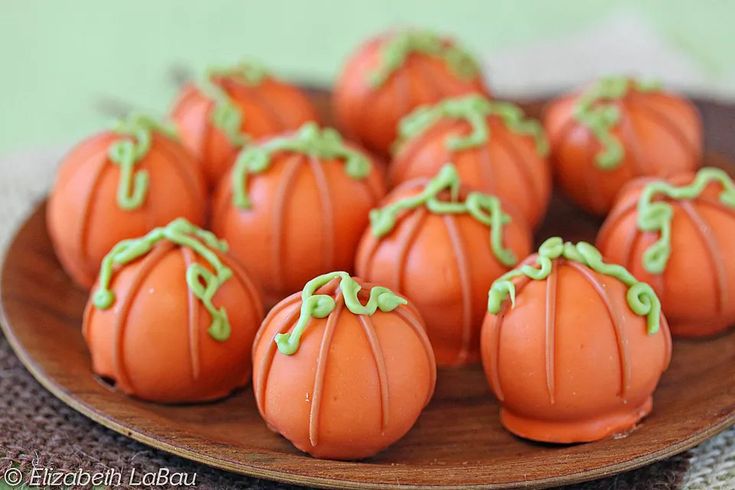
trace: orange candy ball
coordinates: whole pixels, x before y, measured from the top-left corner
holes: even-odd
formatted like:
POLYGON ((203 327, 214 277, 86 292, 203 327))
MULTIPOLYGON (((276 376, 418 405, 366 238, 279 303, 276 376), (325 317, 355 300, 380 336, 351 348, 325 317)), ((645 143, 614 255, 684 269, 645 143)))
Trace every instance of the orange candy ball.
POLYGON ((401 121, 395 155, 389 170, 389 180, 394 185, 419 177, 433 176, 446 162, 454 162, 464 184, 471 188, 496 195, 522 215, 531 226, 535 226, 543 219, 551 194, 551 171, 547 160, 548 144, 540 124, 524 116, 522 110, 513 104, 491 100, 479 95, 468 95, 444 100, 432 106, 421 107, 401 121))
POLYGON ((730 294, 735 286, 735 256, 731 253, 735 226, 735 186, 724 172, 711 168, 703 169, 697 174, 682 174, 665 181, 648 178, 636 180, 624 188, 598 235, 597 245, 609 260, 623 265, 641 280, 651 284, 660 298, 674 335, 692 337, 716 334, 735 324, 735 294, 730 294), (658 221, 662 228, 645 229, 640 223, 641 217, 645 222, 648 208, 654 214, 661 205, 670 210, 671 218, 658 221), (684 199, 677 199, 664 192, 653 190, 657 185, 668 189, 694 189, 701 184, 701 192, 693 192, 684 199), (666 260, 656 260, 656 248, 665 243, 670 245, 666 260), (663 234, 664 225, 669 229, 670 239, 657 245, 663 234), (644 195, 652 191, 650 199, 644 195), (723 181, 729 188, 723 187, 723 181), (649 262, 646 257, 654 259, 649 262))
POLYGON ((451 188, 460 182, 454 167, 447 166, 432 181, 422 180, 408 182, 393 191, 381 205, 381 210, 373 212, 373 226, 364 232, 356 258, 356 273, 367 280, 384 285, 405 295, 419 309, 426 323, 438 365, 460 365, 480 361, 479 336, 487 305, 487 291, 491 282, 510 269, 517 259, 529 255, 532 243, 532 233, 524 220, 506 213, 497 199, 492 196, 460 190, 455 200, 451 196, 451 188), (429 196, 417 207, 396 207, 427 192, 427 188, 439 189, 437 194, 429 196), (395 209, 392 226, 381 228, 381 221, 395 209), (480 203, 480 212, 470 211, 470 203, 480 203), (495 227, 501 228, 497 244, 492 234, 495 227), (438 210, 439 205, 447 208, 444 214, 438 210), (466 209, 457 213, 457 205, 466 209))
MULTIPOLYGON (((652 409, 652 394, 663 371, 667 368, 671 353, 671 340, 665 318, 658 312, 658 331, 649 328, 658 311, 653 309, 645 316, 636 315, 628 301, 630 287, 618 278, 598 271, 583 262, 566 258, 567 247, 579 251, 572 245, 550 240, 539 250, 547 262, 544 266, 538 265, 539 255, 531 255, 523 264, 544 271, 537 280, 521 273, 495 281, 490 294, 490 310, 483 325, 481 341, 483 365, 492 390, 501 404, 500 419, 505 428, 518 436, 543 442, 570 443, 599 440, 629 430, 652 409), (515 293, 514 306, 508 290, 502 287, 512 283, 515 293), (506 293, 499 305, 494 292, 506 293), (544 249, 556 249, 554 254, 546 254, 544 249)), ((655 296, 641 297, 641 282, 633 290, 635 298, 653 305, 655 296)))
POLYGON ((272 304, 303 287, 304 283, 316 275, 337 269, 351 270, 358 241, 368 222, 368 214, 385 193, 381 175, 370 158, 358 149, 342 141, 336 132, 308 123, 297 132, 266 140, 243 151, 236 166, 221 183, 214 197, 212 229, 230 243, 232 254, 240 260, 263 288, 267 304, 272 304))
POLYGON ((71 150, 62 163, 50 195, 47 210, 47 225, 57 256, 65 269, 75 282, 88 289, 94 283, 102 257, 120 240, 142 235, 154 227, 164 225, 178 217, 184 217, 196 224, 202 224, 205 218, 206 196, 204 181, 196 162, 178 142, 165 134, 153 121, 143 117, 137 117, 121 123, 117 130, 105 132, 87 139, 71 150), (133 152, 139 152, 137 161, 133 152))
POLYGON ((702 149, 702 124, 696 108, 685 99, 635 81, 623 78, 602 79, 587 90, 558 99, 549 106, 545 118, 545 125, 551 144, 553 165, 557 181, 566 194, 580 206, 591 213, 604 214, 611 208, 616 194, 627 181, 640 176, 666 177, 685 171, 695 170, 700 164, 702 149))
POLYGON ((479 68, 474 60, 451 40, 441 38, 430 32, 408 30, 386 33, 363 44, 347 62, 335 86, 333 104, 340 127, 348 136, 375 151, 386 155, 397 134, 397 127, 400 119, 420 105, 434 103, 444 98, 474 92, 487 93, 479 68))
POLYGON ((200 161, 210 187, 214 187, 228 169, 242 144, 249 139, 272 135, 297 128, 306 121, 317 120, 317 113, 307 96, 299 88, 276 79, 257 66, 250 64, 243 64, 229 69, 211 70, 208 80, 198 85, 189 84, 184 88, 173 109, 171 115, 185 144, 200 161))
POLYGON ((263 314, 263 308, 257 291, 245 271, 225 252, 201 239, 192 226, 177 220, 166 227, 169 232, 175 227, 175 233, 201 242, 206 253, 213 254, 221 267, 227 271, 213 295, 197 294, 187 278, 191 274, 202 289, 219 277, 217 267, 196 250, 165 239, 149 242, 149 251, 130 261, 122 259, 124 247, 111 252, 117 259, 110 263, 109 276, 103 271, 84 312, 83 333, 91 354, 94 372, 115 382, 116 387, 125 393, 145 400, 167 403, 206 401, 221 398, 249 382, 251 371, 251 350, 253 341, 263 314), (207 309, 206 301, 210 301, 219 314, 224 312, 227 326, 207 309), (205 270, 197 274, 196 267, 205 270))
POLYGON ((340 459, 356 459, 372 456, 403 437, 413 425, 435 391, 436 371, 434 357, 419 314, 412 306, 399 300, 389 291, 349 277, 346 273, 333 273, 318 277, 306 285, 304 293, 294 294, 274 307, 263 322, 253 348, 253 387, 259 411, 269 428, 283 435, 299 449, 319 458, 340 459), (355 305, 375 308, 372 312, 353 312, 355 305))

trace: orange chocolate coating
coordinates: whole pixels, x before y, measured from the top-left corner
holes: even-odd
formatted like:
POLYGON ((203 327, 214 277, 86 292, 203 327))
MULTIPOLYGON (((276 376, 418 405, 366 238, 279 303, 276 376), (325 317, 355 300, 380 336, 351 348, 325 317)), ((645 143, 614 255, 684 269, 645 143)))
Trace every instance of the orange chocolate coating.
POLYGON ((263 315, 263 308, 258 292, 244 270, 226 254, 214 251, 225 266, 232 270, 233 276, 223 283, 213 298, 214 307, 225 307, 231 327, 230 337, 223 341, 214 340, 208 332, 211 316, 189 288, 186 281, 187 269, 191 263, 198 263, 211 271, 211 266, 189 249, 165 241, 156 244, 148 254, 117 269, 110 286, 117 299, 110 309, 98 309, 90 299, 84 312, 83 333, 91 354, 94 373, 115 381, 117 388, 127 394, 146 400, 165 403, 194 402, 218 399, 247 384, 251 374, 251 353, 252 343, 263 315))
POLYGON ((408 140, 400 146, 389 168, 389 182, 393 186, 418 177, 433 176, 445 163, 452 162, 456 167, 463 183, 468 187, 499 196, 507 206, 516 209, 533 228, 543 219, 551 194, 551 172, 548 160, 537 152, 533 137, 512 132, 496 115, 486 117, 490 135, 481 146, 451 152, 445 143, 454 136, 465 136, 471 133, 472 129, 469 123, 463 120, 442 119, 429 129, 408 140))
POLYGON ((617 193, 625 183, 636 177, 647 176, 667 177, 681 172, 695 170, 700 164, 702 149, 702 128, 700 117, 695 107, 684 98, 663 91, 643 92, 631 88, 624 97, 610 103, 619 110, 620 120, 610 132, 622 145, 625 154, 614 169, 600 169, 595 159, 603 147, 589 129, 575 119, 575 106, 581 96, 581 92, 559 98, 552 102, 547 109, 544 122, 551 146, 551 160, 556 180, 567 196, 588 212, 601 215, 609 212, 617 193))
MULTIPOLYGON (((637 206, 644 186, 655 179, 641 178, 632 182, 623 189, 598 235, 597 246, 608 259, 624 266, 640 280, 649 283, 657 293, 674 335, 688 337, 704 336, 718 333, 735 324, 735 256, 732 252, 732 245, 735 234, 735 210, 720 201, 718 195, 721 187, 711 182, 697 198, 689 200, 677 200, 659 196, 656 200, 664 200, 673 208, 671 224, 671 254, 663 273, 657 274, 647 271, 643 263, 643 253, 660 238, 658 233, 641 231, 637 226, 638 212, 637 206)), ((685 173, 666 180, 677 186, 690 184, 695 174, 685 173)))
MULTIPOLYGON (((316 292, 335 297, 336 307, 326 318, 312 318, 301 339, 300 348, 291 356, 280 353, 274 340, 276 334, 290 331, 298 319, 302 303, 300 292, 285 299, 271 310, 259 330, 253 348, 253 387, 259 411, 270 429, 283 435, 299 449, 319 458, 340 459, 357 459, 372 456, 397 441, 409 431, 433 395, 436 378, 436 367, 433 354, 419 313, 410 305, 402 305, 390 312, 377 311, 372 315, 355 315, 347 309, 337 281, 332 281, 316 292)), ((363 288, 357 297, 362 303, 366 303, 370 285, 356 278, 363 288)))
POLYGON ((149 176, 149 184, 144 202, 138 209, 122 210, 116 198, 121 177, 120 167, 111 162, 108 155, 109 148, 116 141, 127 138, 111 132, 105 132, 81 142, 63 160, 49 198, 47 210, 47 226, 58 258, 66 271, 74 281, 86 288, 91 287, 96 277, 101 260, 114 245, 123 239, 142 235, 154 227, 165 225, 175 218, 183 217, 195 224, 202 224, 205 218, 206 206, 206 192, 203 178, 195 160, 179 143, 157 132, 153 132, 150 150, 135 166, 136 171, 146 171, 149 176))
MULTIPOLYGON (((306 94, 296 87, 271 77, 265 77, 260 83, 250 86, 229 77, 215 77, 214 82, 226 92, 232 102, 242 113, 241 131, 252 138, 259 138, 298 128, 304 122, 318 119, 316 111, 306 94)), ((171 116, 184 143, 199 160, 203 168, 209 186, 213 188, 229 168, 239 148, 233 145, 224 132, 213 124, 212 120, 215 103, 195 85, 189 83, 183 90, 175 104, 171 116)))
MULTIPOLYGON (((370 85, 370 75, 381 62, 381 50, 398 32, 390 32, 367 41, 349 58, 334 88, 333 103, 336 117, 340 128, 348 137, 381 154, 387 154, 397 135, 397 126, 401 118, 419 106, 436 102, 444 98, 470 93, 489 93, 480 75, 470 79, 463 79, 453 72, 441 58, 417 52, 409 54, 406 60, 390 77, 377 87, 370 85)), ((454 44, 449 40, 443 40, 448 44, 454 44)))
MULTIPOLYGON (((598 273, 581 264, 560 258, 553 260, 551 274, 545 280, 533 280, 524 276, 513 280, 516 288, 515 308, 507 299, 498 315, 488 313, 483 326, 481 339, 482 361, 491 389, 501 403, 501 421, 505 428, 519 436, 543 442, 570 443, 599 440, 629 430, 652 409, 652 394, 663 371, 667 368, 671 353, 671 339, 665 319, 661 314, 660 331, 647 334, 646 318, 633 314, 626 301, 626 286, 617 279, 598 273)), ((524 262, 532 264, 536 256, 532 255, 524 262)))
POLYGON ((229 171, 216 191, 213 203, 212 230, 229 243, 231 253, 247 268, 263 289, 266 305, 272 305, 293 292, 300 290, 310 278, 334 270, 352 270, 355 250, 361 235, 368 223, 368 213, 385 194, 382 174, 367 154, 371 169, 365 178, 357 178, 347 175, 343 159, 324 159, 286 151, 279 151, 272 155, 270 167, 261 173, 248 174, 247 189, 252 204, 249 209, 238 208, 233 202, 232 175, 229 171))
MULTIPOLYGON (((480 358, 479 343, 480 330, 487 307, 487 291, 492 282, 511 268, 502 264, 494 254, 490 244, 490 227, 478 221, 468 214, 435 214, 422 206, 401 213, 395 226, 388 234, 377 238, 370 228, 365 230, 356 257, 356 274, 372 282, 383 285, 407 297, 423 315, 438 365, 459 365, 478 362, 480 358)), ((521 217, 515 216, 503 228, 503 246, 521 259, 531 252, 532 232, 521 217)), ((425 178, 403 184, 388 195, 381 206, 418 194, 424 188, 425 178)), ((445 200, 449 199, 449 192, 445 191, 441 197, 445 200)), ((464 199, 467 193, 462 189, 459 199, 464 199)))

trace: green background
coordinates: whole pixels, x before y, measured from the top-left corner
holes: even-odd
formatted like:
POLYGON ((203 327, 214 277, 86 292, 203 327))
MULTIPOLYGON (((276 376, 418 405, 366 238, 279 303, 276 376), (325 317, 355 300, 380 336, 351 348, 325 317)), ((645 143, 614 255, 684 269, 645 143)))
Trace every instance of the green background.
POLYGON ((413 0, 332 1, 328 0, 294 1, 232 1, 134 0, 109 2, 97 0, 64 1, 2 0, 0 7, 0 58, 2 62, 0 85, 0 153, 40 146, 67 145, 107 123, 110 115, 102 108, 118 102, 162 114, 169 108, 176 89, 172 74, 176 65, 196 70, 212 63, 230 63, 245 55, 259 58, 285 78, 330 84, 344 58, 363 38, 392 26, 422 26, 453 34, 484 60, 509 47, 551 39, 594 25, 622 9, 638 14, 670 45, 695 61, 698 70, 713 82, 735 71, 735 0, 608 1, 572 0, 543 1, 521 0, 502 2, 475 0, 428 1, 413 0))

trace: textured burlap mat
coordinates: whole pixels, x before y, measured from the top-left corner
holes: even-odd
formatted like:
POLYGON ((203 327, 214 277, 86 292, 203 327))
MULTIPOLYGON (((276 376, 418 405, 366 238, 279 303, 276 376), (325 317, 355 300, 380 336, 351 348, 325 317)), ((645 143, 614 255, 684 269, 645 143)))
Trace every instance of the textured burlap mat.
MULTIPOLYGON (((139 473, 156 472, 161 468, 195 475, 198 488, 294 488, 289 486, 235 475, 196 464, 137 443, 100 426, 69 408, 46 391, 32 378, 12 352, 4 338, 0 338, 0 477, 9 466, 18 467, 26 476, 34 465, 58 470, 100 472, 113 469, 129 474, 133 468, 139 473)), ((735 427, 691 450, 647 467, 610 478, 570 487, 577 489, 735 489, 735 427)), ((61 150, 50 150, 14 155, 0 159, 0 251, 4 249, 20 221, 49 187, 61 150)))

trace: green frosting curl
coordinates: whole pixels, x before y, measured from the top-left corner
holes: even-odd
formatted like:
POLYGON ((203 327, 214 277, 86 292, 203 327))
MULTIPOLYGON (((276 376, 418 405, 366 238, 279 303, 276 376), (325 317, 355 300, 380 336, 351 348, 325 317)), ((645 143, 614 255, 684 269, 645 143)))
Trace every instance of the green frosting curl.
POLYGON ((152 132, 157 131, 171 137, 175 136, 174 130, 170 127, 159 123, 151 117, 141 114, 133 114, 126 118, 117 120, 114 124, 112 130, 116 134, 127 137, 118 140, 111 144, 108 150, 108 159, 120 168, 120 179, 117 190, 117 202, 119 207, 127 212, 137 209, 144 203, 149 186, 149 176, 146 170, 136 170, 136 166, 147 154, 150 150, 152 141, 152 132))
POLYGON ((653 289, 647 284, 639 281, 622 266, 615 264, 608 264, 603 261, 601 253, 592 245, 586 242, 580 242, 576 244, 565 242, 560 237, 552 237, 543 242, 538 251, 536 258, 536 267, 526 264, 503 275, 492 284, 488 294, 488 311, 492 314, 498 314, 501 310, 503 302, 510 297, 513 308, 515 304, 515 286, 513 279, 524 276, 534 280, 545 280, 551 272, 554 259, 561 258, 579 263, 598 273, 617 279, 628 287, 626 298, 629 308, 637 315, 646 317, 648 334, 654 334, 660 329, 661 304, 653 289))
POLYGON ((376 237, 384 236, 394 228, 399 214, 404 211, 424 206, 431 212, 435 214, 467 214, 479 222, 490 227, 490 245, 494 255, 504 266, 514 266, 517 262, 517 258, 511 250, 503 247, 503 226, 511 221, 510 216, 503 212, 499 199, 494 196, 477 192, 470 192, 463 203, 458 198, 460 179, 455 167, 451 164, 446 164, 419 194, 399 200, 379 209, 374 209, 370 211, 371 230, 376 237), (451 201, 439 200, 439 194, 449 189, 451 201))
POLYGON ((224 133, 230 143, 236 147, 242 147, 248 140, 247 135, 241 132, 244 115, 239 107, 235 104, 227 93, 215 80, 219 78, 226 78, 233 79, 244 85, 252 87, 260 85, 269 74, 262 64, 251 61, 244 61, 232 67, 212 67, 207 70, 204 77, 198 84, 201 92, 208 98, 214 102, 214 108, 211 115, 212 124, 224 133))
POLYGON ((595 157, 598 167, 604 170, 613 170, 619 165, 624 156, 624 148, 618 138, 612 134, 611 130, 617 126, 621 115, 618 107, 610 103, 624 98, 631 89, 641 92, 652 92, 660 90, 660 84, 656 82, 639 81, 619 76, 613 76, 600 79, 595 84, 582 94, 575 104, 573 113, 575 119, 590 130, 602 147, 601 151, 595 157))
POLYGON ((325 159, 344 159, 346 174, 355 179, 362 179, 369 175, 371 168, 370 162, 364 154, 346 145, 337 131, 331 128, 320 129, 316 122, 307 122, 295 133, 285 136, 273 138, 258 146, 249 146, 240 152, 233 167, 232 180, 233 199, 235 206, 244 209, 248 209, 252 206, 247 193, 247 174, 257 174, 266 171, 270 166, 273 154, 279 152, 292 152, 325 159))
POLYGON ((445 99, 437 104, 419 107, 400 121, 398 131, 399 135, 393 147, 395 151, 408 140, 425 132, 444 118, 466 121, 472 128, 471 132, 465 136, 454 135, 447 138, 445 145, 451 151, 459 151, 471 148, 475 148, 487 143, 491 135, 487 118, 491 116, 497 116, 510 131, 518 134, 531 136, 534 140, 537 152, 540 156, 546 156, 550 148, 543 129, 537 120, 525 117, 523 110, 511 103, 496 101, 492 101, 479 94, 471 94, 464 96, 445 99))
POLYGON ((300 339, 312 318, 325 318, 337 307, 334 299, 331 295, 316 294, 317 290, 338 277, 340 280, 339 288, 343 297, 346 308, 355 315, 372 315, 379 309, 384 312, 391 312, 399 306, 408 303, 405 299, 397 295, 387 288, 380 286, 376 286, 371 288, 368 302, 364 306, 358 298, 358 294, 361 290, 361 285, 346 272, 338 271, 321 275, 307 282, 302 292, 302 303, 299 317, 295 326, 290 333, 278 333, 274 339, 280 353, 287 355, 292 355, 297 352, 300 345, 300 339))
POLYGON ((446 63, 450 70, 463 79, 471 79, 477 77, 480 70, 474 58, 466 51, 446 41, 433 32, 425 31, 408 30, 394 34, 380 49, 380 62, 369 74, 368 81, 372 87, 377 88, 384 84, 394 72, 398 70, 412 53, 420 53, 441 58, 446 63))
POLYGON ((123 240, 114 246, 101 262, 97 289, 94 293, 92 300, 95 307, 104 310, 110 308, 115 302, 115 294, 110 288, 110 283, 115 272, 114 267, 131 262, 149 253, 158 242, 167 240, 179 246, 188 248, 203 258, 214 269, 214 273, 198 263, 191 264, 186 270, 186 279, 188 287, 210 313, 212 320, 208 330, 209 336, 218 341, 224 341, 229 338, 231 329, 226 310, 222 307, 218 309, 212 303, 213 298, 223 283, 232 276, 232 271, 223 264, 213 249, 223 252, 227 252, 227 244, 208 231, 199 228, 183 218, 177 218, 164 227, 157 227, 141 238, 123 240))
POLYGON ((646 185, 643 190, 637 205, 637 227, 642 231, 658 233, 660 238, 644 252, 642 259, 643 266, 649 273, 660 274, 665 270, 671 253, 671 225, 673 217, 673 207, 667 202, 662 200, 654 201, 659 196, 675 200, 688 200, 697 198, 710 183, 717 183, 723 188, 719 196, 720 201, 727 206, 735 209, 735 184, 728 174, 721 169, 709 167, 700 169, 691 183, 687 185, 678 187, 663 181, 655 181, 646 185))

